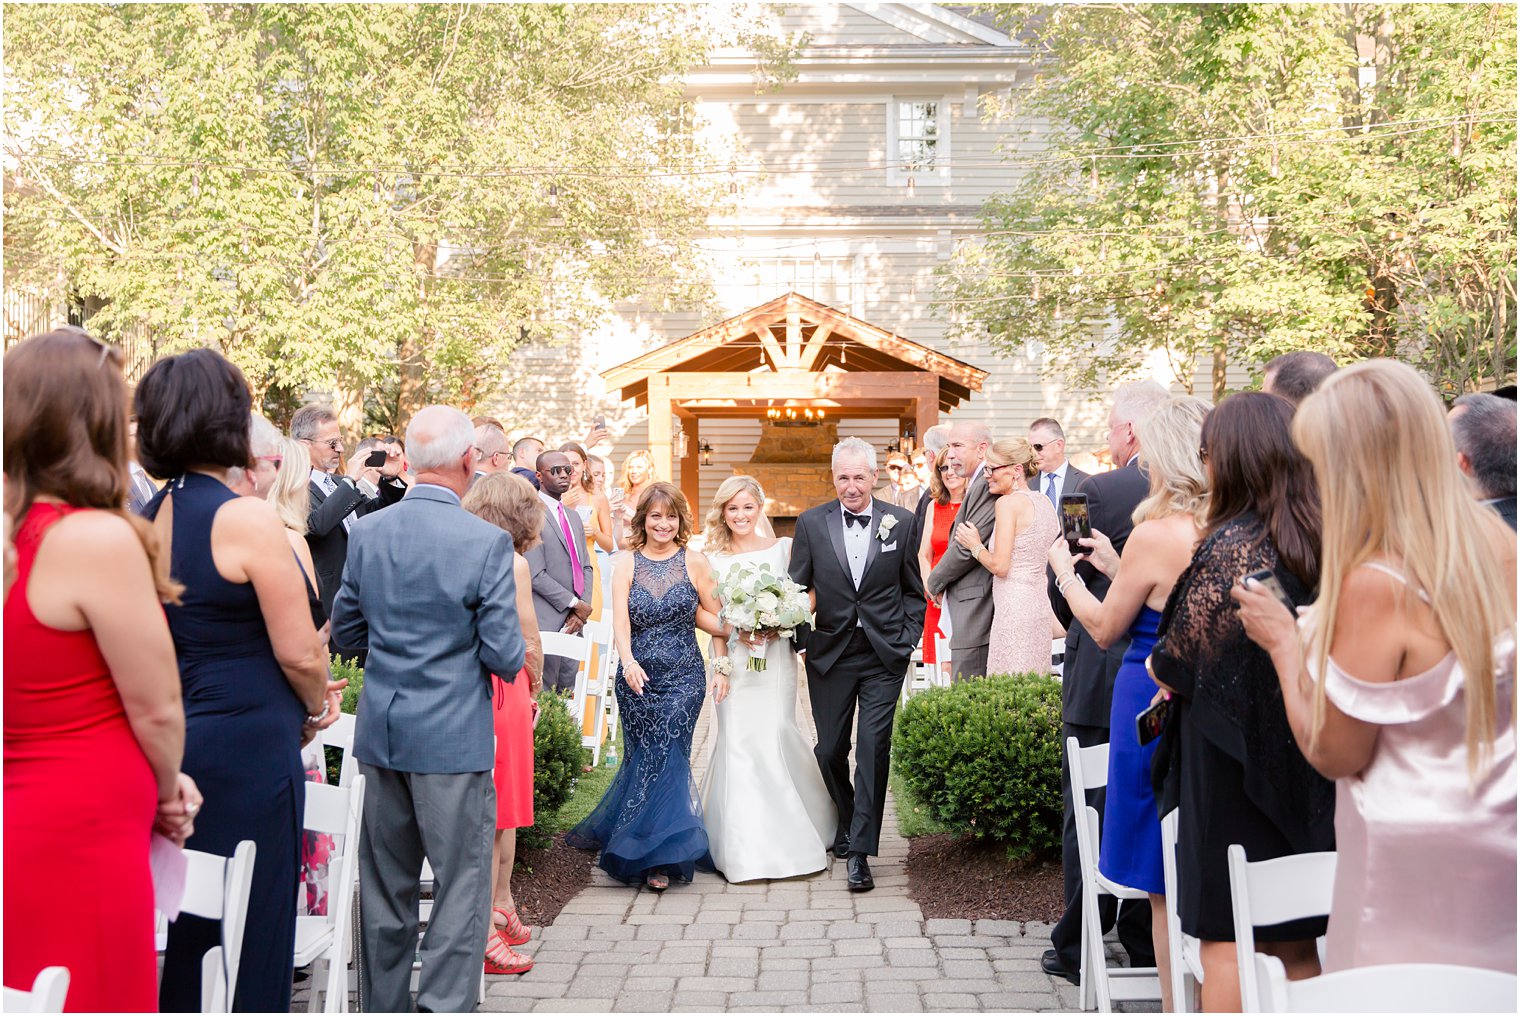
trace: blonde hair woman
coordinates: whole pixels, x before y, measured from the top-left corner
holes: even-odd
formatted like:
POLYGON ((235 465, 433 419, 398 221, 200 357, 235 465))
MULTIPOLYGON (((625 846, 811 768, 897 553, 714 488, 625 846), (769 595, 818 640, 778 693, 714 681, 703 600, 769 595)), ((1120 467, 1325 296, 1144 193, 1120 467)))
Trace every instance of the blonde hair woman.
POLYGON ((275 476, 265 496, 274 509, 285 529, 287 537, 301 567, 306 583, 310 613, 324 644, 329 634, 328 620, 317 589, 313 560, 306 538, 308 517, 311 507, 309 487, 311 474, 310 459, 305 444, 282 436, 275 443, 278 453, 275 476))
MULTIPOLYGON (((836 813, 812 751, 796 724, 797 667, 795 654, 787 639, 768 640, 746 632, 731 632, 727 652, 736 659, 736 676, 728 696, 717 704, 718 731, 712 757, 702 785, 703 818, 713 862, 730 882, 783 878, 820 871, 828 864, 827 848, 834 833, 836 813), (764 670, 745 670, 749 656, 764 656, 764 670)), ((776 576, 787 576, 792 540, 776 538, 764 524, 765 494, 753 476, 730 476, 719 486, 706 517, 704 548, 720 591, 726 572, 745 565, 766 566, 776 576)))
POLYGON ((986 546, 975 527, 965 522, 955 528, 953 538, 993 575, 992 593, 995 608, 989 636, 988 673, 1050 673, 1051 663, 1050 634, 1054 616, 1046 589, 1046 551, 1060 534, 1060 525, 1050 499, 1030 489, 1028 482, 1033 466, 1033 450, 1025 438, 1009 438, 992 443, 984 456, 989 491, 996 497, 993 533, 988 534, 986 546))
POLYGON ((649 451, 641 449, 630 453, 624 460, 618 486, 622 490, 621 535, 618 546, 626 548, 631 546, 632 522, 643 494, 659 480, 653 457, 649 451))
POLYGON ((1134 423, 1141 467, 1149 473, 1149 495, 1134 509, 1135 526, 1118 558, 1104 535, 1095 530, 1086 556, 1113 581, 1102 601, 1089 592, 1073 568, 1075 561, 1064 540, 1057 540, 1047 552, 1060 593, 1095 642, 1106 649, 1128 633, 1131 642, 1114 681, 1110 723, 1110 756, 1099 869, 1107 879, 1148 892, 1152 911, 1152 937, 1167 1011, 1171 1010, 1160 826, 1149 772, 1157 742, 1139 745, 1135 718, 1161 695, 1147 672, 1146 661, 1156 641, 1161 614, 1177 580, 1189 564, 1207 522, 1207 485, 1199 452, 1202 423, 1211 406, 1195 396, 1171 397, 1134 423))
POLYGON ((1294 735, 1310 764, 1337 784, 1336 832, 1339 858, 1326 941, 1326 971, 1410 960, 1516 970, 1516 775, 1514 723, 1516 544, 1500 517, 1472 498, 1455 464, 1455 449, 1437 397, 1417 371, 1394 361, 1374 360, 1340 370, 1302 404, 1293 425, 1294 441, 1312 463, 1321 492, 1323 521, 1320 592, 1303 620, 1302 645, 1292 617, 1259 582, 1233 588, 1247 634, 1271 654, 1294 735), (1439 892, 1410 890, 1433 877, 1440 878, 1439 892), (1380 919, 1363 922, 1362 915, 1375 904, 1380 919))

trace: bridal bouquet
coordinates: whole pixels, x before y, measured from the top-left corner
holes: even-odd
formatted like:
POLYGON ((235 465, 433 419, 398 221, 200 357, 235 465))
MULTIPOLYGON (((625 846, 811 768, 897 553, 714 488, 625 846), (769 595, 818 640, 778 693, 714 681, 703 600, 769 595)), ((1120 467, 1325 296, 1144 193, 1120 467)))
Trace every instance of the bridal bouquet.
MULTIPOLYGON (((721 618, 741 631, 760 634, 770 637, 792 637, 797 627, 812 621, 806 589, 787 576, 774 571, 769 563, 739 563, 728 569, 719 584, 718 594, 723 602, 721 618)), ((758 671, 767 668, 764 655, 749 654, 748 669, 758 671)))

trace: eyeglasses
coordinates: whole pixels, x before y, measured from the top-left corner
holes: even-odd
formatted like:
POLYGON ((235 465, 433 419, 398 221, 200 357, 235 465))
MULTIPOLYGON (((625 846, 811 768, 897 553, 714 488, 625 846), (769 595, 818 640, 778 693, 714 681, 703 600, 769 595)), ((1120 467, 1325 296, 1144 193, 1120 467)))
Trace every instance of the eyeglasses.
POLYGON ((304 443, 311 445, 318 445, 327 447, 335 451, 341 451, 343 448, 343 441, 337 437, 324 442, 320 442, 313 439, 299 439, 304 443))
POLYGON ((555 466, 549 467, 544 471, 551 475, 573 475, 575 467, 567 465, 563 466, 555 466))
POLYGON ((265 455, 256 457, 258 461, 271 462, 277 471, 282 465, 283 461, 283 457, 278 455, 265 455))
POLYGON ((938 466, 938 471, 941 473, 954 473, 954 467, 948 464, 938 466))
POLYGON ((995 465, 990 466, 988 470, 989 474, 996 473, 999 469, 1008 468, 1018 464, 1014 463, 1005 463, 1007 464, 995 465))

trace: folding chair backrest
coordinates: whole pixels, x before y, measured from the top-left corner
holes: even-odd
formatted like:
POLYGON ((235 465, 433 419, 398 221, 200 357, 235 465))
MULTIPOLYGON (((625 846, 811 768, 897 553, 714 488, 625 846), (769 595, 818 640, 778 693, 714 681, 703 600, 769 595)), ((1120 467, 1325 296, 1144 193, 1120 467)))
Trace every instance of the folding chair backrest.
POLYGON ((6 1013, 62 1013, 70 980, 69 970, 61 966, 51 966, 40 971, 29 990, 6 987, 3 992, 3 1008, 6 1013))
MULTIPOLYGON (((1248 862, 1242 845, 1232 843, 1227 850, 1236 944, 1240 956, 1250 956, 1254 951, 1254 928, 1300 919, 1327 915, 1331 910, 1336 864, 1335 852, 1326 852, 1292 855, 1256 862, 1248 862)), ((1262 1003, 1255 964, 1239 963, 1243 1012, 1258 1012, 1262 1003)))
POLYGON ((1518 978, 1511 974, 1480 968, 1435 964, 1394 964, 1363 967, 1290 982, 1280 958, 1257 952, 1254 968, 1263 990, 1262 1001, 1266 1012, 1416 1013, 1421 1012, 1516 1012, 1518 978))
POLYGON ((249 839, 239 842, 232 859, 186 849, 187 866, 186 884, 180 912, 222 922, 221 940, 227 950, 224 956, 220 945, 204 954, 202 975, 202 1012, 229 1012, 234 995, 251 892, 251 879, 256 856, 256 844, 249 839))

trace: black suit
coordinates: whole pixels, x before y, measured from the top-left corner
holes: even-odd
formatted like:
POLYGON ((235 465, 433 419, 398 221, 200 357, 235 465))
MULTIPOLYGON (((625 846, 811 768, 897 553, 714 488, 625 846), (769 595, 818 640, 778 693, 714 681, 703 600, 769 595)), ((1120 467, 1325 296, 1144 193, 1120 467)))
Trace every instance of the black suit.
MULTIPOLYGON (((1105 650, 1094 642, 1054 587, 1054 576, 1050 576, 1049 596, 1058 618, 1067 629, 1062 681, 1063 751, 1066 737, 1076 737, 1082 747, 1108 742, 1114 681, 1130 640, 1125 636, 1105 650)), ((1132 512, 1148 492, 1148 480, 1135 460, 1122 468, 1088 477, 1077 484, 1076 491, 1088 495, 1091 526, 1109 538, 1117 552, 1121 552, 1133 528, 1132 512)), ((1052 944, 1066 969, 1077 972, 1081 962, 1081 881, 1069 771, 1063 761, 1062 782, 1064 804, 1063 853, 1066 911, 1052 931, 1052 944)), ((1154 962, 1148 901, 1126 901, 1119 909, 1119 937, 1134 966, 1151 966, 1154 962)), ((1075 567, 1094 596, 1102 600, 1110 586, 1109 579, 1085 561, 1075 567)), ((1113 926, 1116 900, 1105 896, 1099 903, 1104 931, 1113 926)), ((1101 818, 1104 805, 1104 790, 1088 795, 1101 818)), ((1072 484, 1070 470, 1062 493, 1072 484)))
MULTIPOLYGON (((347 553, 348 535, 342 521, 351 514, 361 516, 400 501, 407 488, 401 480, 382 477, 377 498, 369 498, 353 484, 337 478, 337 489, 329 497, 316 482, 309 483, 311 510, 308 517, 306 537, 312 556, 318 593, 325 613, 330 617, 334 600, 340 587, 347 553)), ((352 650, 333 644, 332 651, 354 656, 352 650)), ((398 581, 404 581, 404 576, 397 576, 398 581)))
POLYGON ((810 699, 819 739, 815 752, 826 785, 839 813, 839 835, 848 835, 851 851, 871 855, 877 853, 887 785, 893 717, 913 649, 922 634, 927 603, 918 566, 913 512, 873 498, 867 552, 858 588, 853 578, 846 547, 841 506, 837 500, 804 512, 796 522, 789 575, 816 593, 815 626, 803 634, 810 699), (849 778, 850 732, 858 700, 860 713, 854 783, 849 778), (884 518, 893 517, 897 522, 884 539, 878 538, 884 518))
POLYGON ((1515 496, 1504 497, 1485 502, 1489 507, 1498 513, 1514 531, 1517 526, 1517 516, 1516 512, 1517 500, 1515 496))

